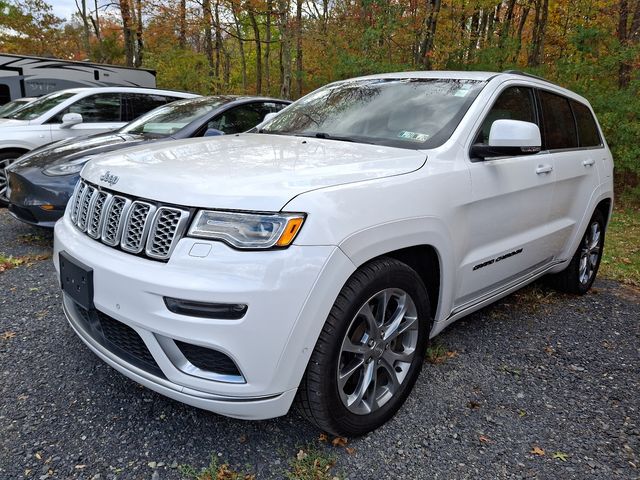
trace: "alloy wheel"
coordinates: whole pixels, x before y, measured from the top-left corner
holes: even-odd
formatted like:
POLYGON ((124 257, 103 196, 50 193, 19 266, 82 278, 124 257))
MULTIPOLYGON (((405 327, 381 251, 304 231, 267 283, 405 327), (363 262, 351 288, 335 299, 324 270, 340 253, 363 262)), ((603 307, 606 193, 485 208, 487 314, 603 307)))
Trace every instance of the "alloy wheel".
POLYGON ((601 252, 601 239, 602 233, 600 223, 596 221, 593 221, 584 236, 580 255, 579 268, 579 280, 581 284, 586 285, 592 278, 596 270, 601 252))
POLYGON ((415 355, 419 332, 419 324, 416 305, 410 295, 401 289, 389 288, 375 294, 362 305, 352 320, 343 340, 339 355, 337 375, 337 384, 340 398, 345 407, 353 413, 361 415, 370 414, 385 405, 399 390, 408 373, 415 355))

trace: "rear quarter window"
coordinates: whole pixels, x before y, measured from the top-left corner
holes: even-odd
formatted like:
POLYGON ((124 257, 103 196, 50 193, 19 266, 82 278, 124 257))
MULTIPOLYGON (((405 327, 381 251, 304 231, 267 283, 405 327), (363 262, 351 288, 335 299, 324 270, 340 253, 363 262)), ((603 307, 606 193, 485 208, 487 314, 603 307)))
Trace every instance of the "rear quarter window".
POLYGON ((596 122, 589 108, 583 104, 572 100, 571 105, 576 121, 578 131, 579 147, 593 147, 602 146, 602 141, 597 126, 596 122))

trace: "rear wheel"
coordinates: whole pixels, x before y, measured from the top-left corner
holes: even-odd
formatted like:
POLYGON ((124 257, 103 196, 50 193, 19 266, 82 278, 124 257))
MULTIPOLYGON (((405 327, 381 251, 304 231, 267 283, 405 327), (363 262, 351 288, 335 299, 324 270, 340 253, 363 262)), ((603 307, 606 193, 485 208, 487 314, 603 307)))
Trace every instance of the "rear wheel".
POLYGON ((564 292, 582 295, 586 293, 591 287, 595 280, 602 256, 604 243, 605 231, 605 222, 603 214, 597 209, 590 220, 587 228, 575 253, 568 267, 563 271, 549 277, 549 283, 555 288, 564 292))
POLYGON ((298 392, 296 404, 304 416, 321 429, 336 435, 355 436, 364 434, 380 426, 392 417, 406 400, 420 372, 423 362, 431 324, 429 304, 426 288, 417 273, 405 264, 390 258, 381 258, 363 266, 347 281, 333 307, 317 342, 298 392))
POLYGON ((7 179, 5 169, 7 167, 23 154, 22 153, 10 151, 8 152, 0 153, 0 207, 6 207, 8 204, 6 195, 7 191, 7 179))

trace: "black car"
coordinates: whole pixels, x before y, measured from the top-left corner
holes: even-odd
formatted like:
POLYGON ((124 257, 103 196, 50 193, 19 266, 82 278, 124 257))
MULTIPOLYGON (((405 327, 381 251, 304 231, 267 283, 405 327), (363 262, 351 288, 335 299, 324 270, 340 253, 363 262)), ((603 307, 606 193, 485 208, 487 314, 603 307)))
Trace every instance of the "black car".
POLYGON ((140 117, 117 131, 80 138, 68 139, 41 147, 30 152, 19 159, 6 170, 8 183, 7 192, 10 213, 18 219, 30 224, 51 228, 62 215, 85 163, 95 156, 147 142, 239 133, 249 130, 261 122, 267 114, 278 112, 292 102, 282 100, 258 97, 212 96, 176 101, 158 108, 140 117))

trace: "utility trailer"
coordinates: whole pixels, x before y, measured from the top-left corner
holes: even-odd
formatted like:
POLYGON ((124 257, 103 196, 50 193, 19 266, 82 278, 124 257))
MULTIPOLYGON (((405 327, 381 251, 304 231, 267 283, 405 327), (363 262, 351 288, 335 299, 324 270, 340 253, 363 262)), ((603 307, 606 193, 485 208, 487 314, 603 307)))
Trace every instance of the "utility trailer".
POLYGON ((75 61, 0 53, 0 105, 17 98, 26 97, 36 97, 55 91, 70 88, 116 86, 141 87, 155 88, 156 84, 155 71, 151 70, 75 61))

